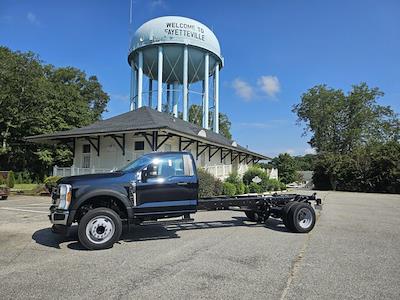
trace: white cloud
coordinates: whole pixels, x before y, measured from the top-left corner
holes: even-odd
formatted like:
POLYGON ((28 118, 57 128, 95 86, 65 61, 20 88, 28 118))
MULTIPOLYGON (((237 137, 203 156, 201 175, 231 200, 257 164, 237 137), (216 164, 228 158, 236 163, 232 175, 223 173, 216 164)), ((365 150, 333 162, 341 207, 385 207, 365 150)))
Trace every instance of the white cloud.
POLYGON ((279 94, 280 90, 280 85, 279 80, 276 76, 272 76, 268 75, 269 76, 262 76, 258 79, 257 83, 260 88, 261 88, 262 92, 266 93, 267 95, 271 97, 275 97, 278 92, 279 94))
POLYGON ((308 148, 304 150, 304 154, 316 154, 316 152, 314 148, 308 148))
POLYGON ((38 19, 34 13, 30 12, 28 12, 27 17, 27 19, 30 23, 35 25, 39 25, 40 23, 38 19))
POLYGON ((253 97, 254 95, 254 88, 248 83, 238 78, 237 78, 233 81, 232 85, 237 95, 242 98, 246 101, 250 101, 253 97))

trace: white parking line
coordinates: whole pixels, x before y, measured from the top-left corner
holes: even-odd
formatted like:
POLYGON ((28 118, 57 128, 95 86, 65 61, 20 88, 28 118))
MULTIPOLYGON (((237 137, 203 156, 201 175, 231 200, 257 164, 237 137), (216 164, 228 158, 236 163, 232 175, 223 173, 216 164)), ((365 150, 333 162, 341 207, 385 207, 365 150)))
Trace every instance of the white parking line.
POLYGON ((26 212, 30 212, 44 214, 48 214, 48 212, 38 211, 34 210, 20 209, 16 208, 0 207, 0 210, 18 211, 26 212))

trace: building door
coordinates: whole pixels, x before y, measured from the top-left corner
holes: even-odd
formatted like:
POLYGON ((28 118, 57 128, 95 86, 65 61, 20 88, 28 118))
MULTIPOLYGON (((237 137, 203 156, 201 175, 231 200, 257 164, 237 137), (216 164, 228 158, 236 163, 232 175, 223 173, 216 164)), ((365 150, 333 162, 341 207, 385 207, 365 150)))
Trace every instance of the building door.
POLYGON ((91 168, 91 148, 90 144, 85 144, 84 146, 83 144, 82 155, 82 168, 87 168, 87 169, 91 168))
POLYGON ((182 215, 186 213, 191 213, 196 211, 197 203, 197 179, 195 175, 193 161, 190 154, 175 153, 162 156, 156 159, 148 166, 144 172, 148 174, 137 184, 136 192, 137 200, 137 205, 135 209, 135 214, 144 216, 150 214, 171 215, 182 215))

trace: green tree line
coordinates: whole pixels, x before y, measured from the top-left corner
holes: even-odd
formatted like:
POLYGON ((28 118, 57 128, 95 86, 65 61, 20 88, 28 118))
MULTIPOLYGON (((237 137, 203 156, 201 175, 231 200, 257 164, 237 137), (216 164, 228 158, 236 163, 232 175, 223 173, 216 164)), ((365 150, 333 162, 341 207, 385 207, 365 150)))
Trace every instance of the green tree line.
POLYGON ((103 90, 96 76, 88 76, 82 71, 76 68, 70 67, 57 68, 49 64, 45 64, 32 52, 22 53, 17 51, 15 52, 5 47, 0 47, 0 137, 1 141, 0 154, 0 170, 27 170, 32 174, 41 178, 48 173, 53 164, 63 165, 71 163, 72 153, 67 145, 58 146, 29 144, 24 140, 26 136, 49 133, 87 125, 101 118, 101 115, 105 110, 110 97, 103 90))
POLYGON ((302 95, 301 102, 293 107, 293 112, 297 114, 299 124, 305 124, 303 133, 311 135, 309 143, 318 152, 310 165, 314 171, 313 181, 317 189, 328 189, 350 191, 383 192, 400 193, 400 123, 398 115, 391 107, 379 105, 378 100, 384 93, 377 88, 370 88, 364 83, 354 86, 347 94, 340 89, 335 89, 322 85, 315 86, 302 95))

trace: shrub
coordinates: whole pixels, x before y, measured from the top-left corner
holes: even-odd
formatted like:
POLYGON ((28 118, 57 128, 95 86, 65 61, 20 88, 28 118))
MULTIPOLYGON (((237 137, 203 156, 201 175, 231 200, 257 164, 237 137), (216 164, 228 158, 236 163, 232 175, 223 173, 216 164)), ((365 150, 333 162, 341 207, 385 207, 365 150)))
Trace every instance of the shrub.
POLYGON ((278 180, 274 179, 269 179, 268 182, 268 186, 269 184, 268 189, 270 191, 279 191, 280 189, 280 182, 278 180))
POLYGON ((249 186, 248 185, 244 185, 244 193, 247 194, 251 191, 249 191, 249 186))
POLYGON ((199 197, 202 198, 216 196, 221 195, 223 191, 223 185, 221 181, 203 169, 198 169, 199 187, 199 197))
POLYGON ((252 179, 256 177, 257 176, 261 179, 266 178, 264 177, 268 178, 268 176, 265 171, 264 172, 261 168, 255 167, 251 167, 245 172, 243 176, 243 180, 244 184, 249 185, 252 183, 252 179))
POLYGON ((243 194, 245 190, 245 186, 240 176, 236 173, 231 173, 225 180, 225 182, 228 182, 234 184, 236 189, 236 194, 243 194))
POLYGON ((19 172, 18 174, 17 172, 16 181, 17 184, 22 184, 23 182, 23 178, 21 172, 19 172))
POLYGON ((12 188, 14 187, 15 183, 15 178, 14 173, 13 171, 9 171, 8 173, 7 180, 7 187, 12 188))
POLYGON ((51 192, 57 185, 58 180, 62 178, 59 176, 48 176, 50 177, 46 177, 44 181, 44 184, 48 191, 51 192))
POLYGON ((236 194, 236 188, 234 184, 229 182, 224 182, 223 185, 223 193, 228 196, 232 196, 236 194))
POLYGON ((249 192, 252 193, 261 193, 262 191, 262 187, 258 184, 254 182, 251 182, 248 187, 249 188, 249 192))
POLYGON ((236 187, 236 194, 239 195, 244 194, 245 192, 245 184, 243 182, 239 182, 235 187, 236 187))
POLYGON ((287 189, 285 184, 282 182, 280 182, 280 190, 286 190, 287 189))
POLYGON ((214 196, 222 195, 223 193, 223 182, 220 180, 216 178, 213 179, 215 179, 214 186, 214 196))
POLYGON ((21 184, 27 183, 25 184, 33 183, 33 181, 30 173, 26 170, 25 170, 21 172, 16 172, 15 175, 16 179, 16 183, 21 184))

